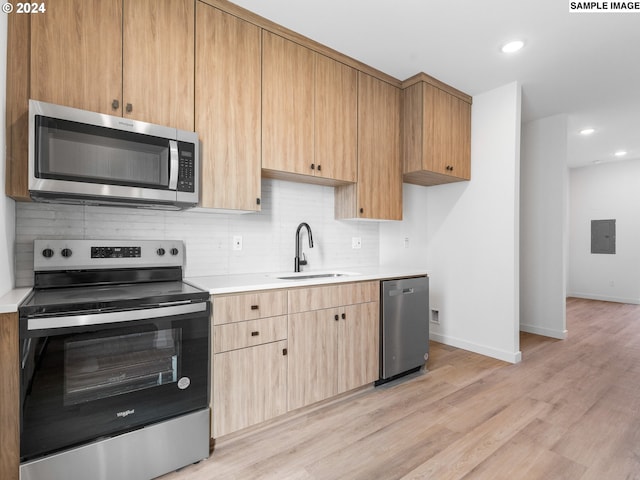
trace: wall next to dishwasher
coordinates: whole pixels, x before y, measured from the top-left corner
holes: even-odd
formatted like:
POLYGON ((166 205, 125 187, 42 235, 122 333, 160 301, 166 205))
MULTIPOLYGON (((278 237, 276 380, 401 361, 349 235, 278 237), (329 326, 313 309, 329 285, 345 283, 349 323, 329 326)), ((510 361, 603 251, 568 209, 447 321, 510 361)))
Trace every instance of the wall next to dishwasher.
POLYGON ((185 277, 256 272, 293 271, 296 228, 300 222, 307 222, 313 230, 314 248, 309 250, 306 232, 302 237, 302 246, 310 265, 302 268, 312 270, 377 265, 379 255, 379 228, 377 222, 355 221, 339 221, 334 219, 334 188, 268 179, 262 179, 262 212, 249 214, 221 214, 211 210, 192 210, 173 212, 129 208, 82 206, 36 203, 16 203, 16 286, 28 286, 33 284, 33 240, 49 238, 100 239, 181 239, 186 245, 185 277), (242 236, 242 251, 232 250, 233 236, 242 236), (360 237, 362 241, 361 249, 352 249, 352 237, 360 237))

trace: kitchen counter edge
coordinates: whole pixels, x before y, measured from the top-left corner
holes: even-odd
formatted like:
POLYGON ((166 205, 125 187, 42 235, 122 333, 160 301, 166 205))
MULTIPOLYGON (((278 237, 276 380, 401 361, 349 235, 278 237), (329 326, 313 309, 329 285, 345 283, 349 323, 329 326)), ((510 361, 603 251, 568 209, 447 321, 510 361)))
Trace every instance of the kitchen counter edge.
POLYGON ((427 270, 386 267, 348 267, 346 268, 335 268, 318 271, 307 271, 296 274, 289 272, 270 272, 187 277, 183 280, 196 287, 203 289, 213 295, 239 293, 253 291, 276 289, 284 289, 354 282, 425 276, 430 275, 427 270), (341 272, 345 276, 289 280, 280 279, 277 277, 320 273, 329 272, 341 272))
POLYGON ((18 312, 18 306, 22 303, 32 290, 30 287, 25 288, 17 288, 12 290, 8 292, 4 295, 0 297, 0 313, 14 313, 18 312))

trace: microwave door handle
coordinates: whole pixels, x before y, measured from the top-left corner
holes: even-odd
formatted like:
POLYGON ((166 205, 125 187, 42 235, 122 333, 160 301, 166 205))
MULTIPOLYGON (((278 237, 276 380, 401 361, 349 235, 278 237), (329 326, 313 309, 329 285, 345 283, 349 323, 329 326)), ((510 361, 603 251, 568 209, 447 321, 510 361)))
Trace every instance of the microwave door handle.
POLYGON ((176 140, 169 140, 170 159, 169 182, 168 186, 170 190, 177 190, 178 175, 179 161, 179 156, 178 145, 176 140))

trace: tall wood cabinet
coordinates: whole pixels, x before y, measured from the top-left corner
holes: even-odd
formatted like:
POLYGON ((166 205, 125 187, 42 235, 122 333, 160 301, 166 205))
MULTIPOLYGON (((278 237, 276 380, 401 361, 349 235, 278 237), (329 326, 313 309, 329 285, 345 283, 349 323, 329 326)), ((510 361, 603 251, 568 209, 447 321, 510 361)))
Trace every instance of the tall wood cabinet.
POLYGON ((401 133, 400 115, 401 111, 401 89, 363 72, 358 72, 358 184, 338 186, 335 191, 335 216, 340 219, 351 218, 397 220, 402 220, 402 192, 401 133))
POLYGON ((202 181, 200 207, 247 211, 260 211, 261 182, 261 32, 259 27, 198 1, 196 9, 195 127, 201 141, 202 181))
POLYGON ((265 176, 288 179, 294 179, 315 183, 334 184, 342 182, 354 182, 356 178, 356 165, 357 89, 356 70, 299 44, 267 31, 263 31, 263 66, 262 129, 262 166, 265 176))
POLYGON ((403 120, 404 124, 403 141, 403 170, 405 182, 428 186, 471 179, 471 97, 425 74, 419 74, 404 82, 403 120))

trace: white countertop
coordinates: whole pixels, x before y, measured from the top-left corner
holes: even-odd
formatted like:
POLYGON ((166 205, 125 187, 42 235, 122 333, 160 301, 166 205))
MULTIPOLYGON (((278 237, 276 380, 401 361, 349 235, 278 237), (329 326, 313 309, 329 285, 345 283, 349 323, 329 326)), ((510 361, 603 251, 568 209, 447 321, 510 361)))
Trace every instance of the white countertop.
POLYGON ((409 268, 381 266, 373 266, 371 267, 351 267, 304 271, 299 273, 283 272, 236 274, 192 277, 186 277, 185 281, 212 294, 224 294, 251 291, 308 286, 371 280, 379 280, 429 275, 426 270, 409 268), (277 277, 292 276, 302 276, 323 273, 343 273, 343 276, 285 280, 277 277))
POLYGON ((0 297, 0 313, 13 313, 18 311, 18 307, 26 297, 31 291, 30 287, 26 288, 20 288, 14 289, 6 293, 4 296, 0 297))

